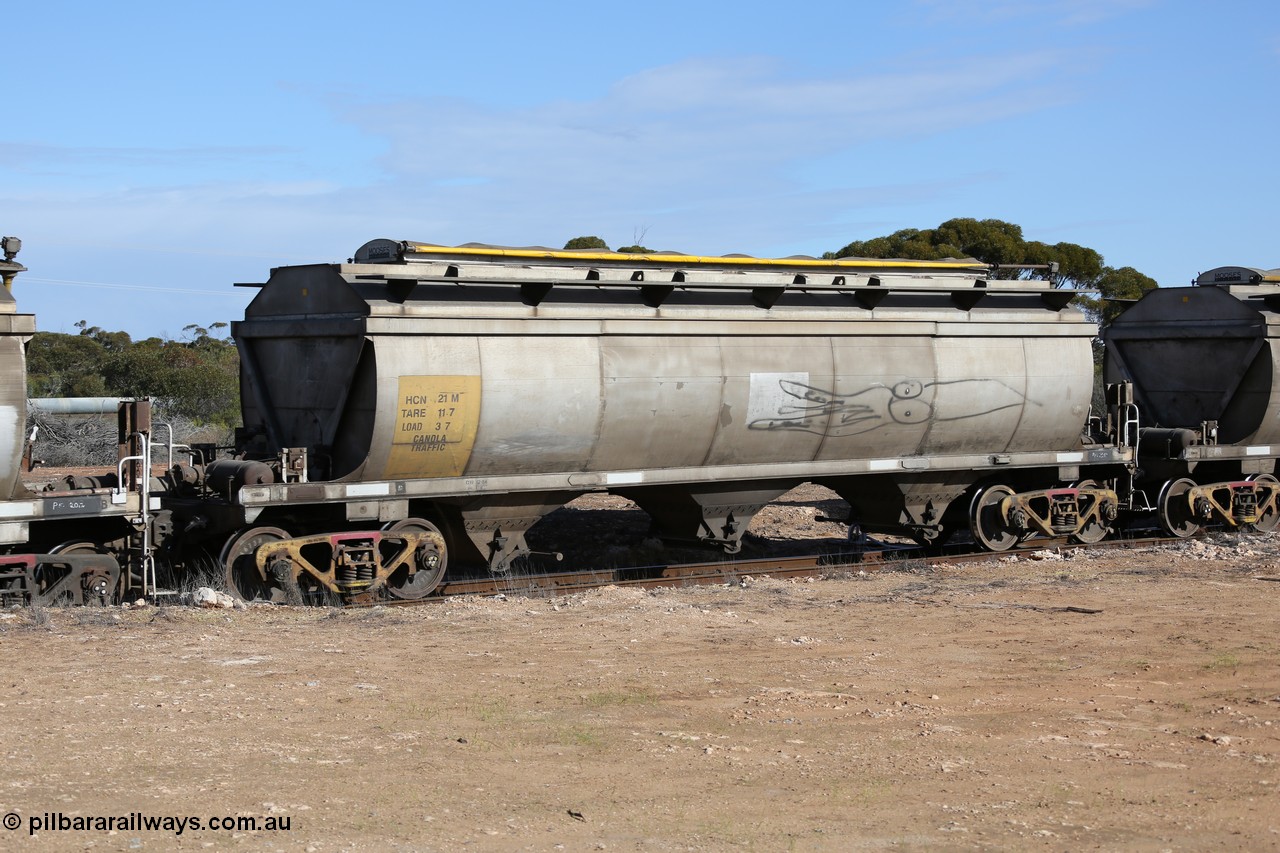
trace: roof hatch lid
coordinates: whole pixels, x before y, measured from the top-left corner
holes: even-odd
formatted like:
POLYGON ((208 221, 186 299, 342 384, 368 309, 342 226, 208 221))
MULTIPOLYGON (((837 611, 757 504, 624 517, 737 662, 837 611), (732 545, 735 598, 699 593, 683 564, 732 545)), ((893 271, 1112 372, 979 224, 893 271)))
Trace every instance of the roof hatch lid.
POLYGON ((1253 285, 1270 283, 1275 284, 1280 284, 1280 269, 1267 270, 1237 266, 1223 266, 1214 268, 1200 274, 1195 280, 1195 286, 1253 285))

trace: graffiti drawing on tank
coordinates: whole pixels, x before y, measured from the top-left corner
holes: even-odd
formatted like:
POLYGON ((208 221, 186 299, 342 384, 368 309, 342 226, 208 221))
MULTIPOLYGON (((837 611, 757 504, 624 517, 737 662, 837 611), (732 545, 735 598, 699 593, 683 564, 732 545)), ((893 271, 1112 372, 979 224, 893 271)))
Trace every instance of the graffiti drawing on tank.
POLYGON ((749 430, 802 431, 837 437, 857 435, 893 425, 912 425, 932 421, 953 421, 985 416, 1030 402, 1022 392, 997 379, 964 379, 924 382, 910 378, 891 385, 877 383, 849 394, 840 394, 790 379, 778 379, 778 387, 784 399, 769 416, 753 418, 748 425, 749 430), (957 410, 954 401, 947 401, 951 409, 944 415, 937 413, 933 402, 937 387, 967 384, 968 398, 975 407, 971 410, 957 410))

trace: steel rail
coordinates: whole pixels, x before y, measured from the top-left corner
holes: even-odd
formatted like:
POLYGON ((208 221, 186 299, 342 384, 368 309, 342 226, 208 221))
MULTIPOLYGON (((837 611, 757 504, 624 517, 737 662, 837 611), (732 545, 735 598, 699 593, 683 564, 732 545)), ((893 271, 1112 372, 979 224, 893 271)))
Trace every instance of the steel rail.
POLYGON ((927 552, 921 548, 888 545, 851 552, 694 563, 538 573, 513 573, 492 577, 445 580, 430 597, 414 600, 357 600, 351 607, 388 606, 398 607, 431 605, 462 598, 513 595, 535 598, 574 594, 610 586, 650 589, 740 583, 746 578, 762 576, 779 579, 834 576, 844 573, 886 571, 896 567, 913 568, 921 563, 949 568, 970 564, 998 563, 1012 556, 1023 560, 1040 551, 1117 550, 1177 543, 1187 540, 1167 537, 1142 537, 1110 540, 1090 545, 1070 543, 1064 539, 1039 540, 1032 546, 1000 552, 982 551, 927 552))

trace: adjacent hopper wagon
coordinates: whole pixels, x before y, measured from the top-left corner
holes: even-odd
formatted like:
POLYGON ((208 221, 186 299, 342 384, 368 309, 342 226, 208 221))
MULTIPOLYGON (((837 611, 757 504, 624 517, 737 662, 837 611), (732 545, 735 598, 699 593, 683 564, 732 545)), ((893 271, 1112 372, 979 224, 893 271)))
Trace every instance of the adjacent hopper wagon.
POLYGON ((1154 289, 1118 317, 1105 331, 1106 379, 1116 387, 1129 387, 1138 417, 1140 472, 1135 487, 1146 491, 1167 532, 1188 537, 1205 524, 1248 525, 1268 530, 1280 523, 1274 458, 1280 453, 1280 285, 1280 271, 1229 266, 1212 269, 1198 276, 1192 287, 1154 289))

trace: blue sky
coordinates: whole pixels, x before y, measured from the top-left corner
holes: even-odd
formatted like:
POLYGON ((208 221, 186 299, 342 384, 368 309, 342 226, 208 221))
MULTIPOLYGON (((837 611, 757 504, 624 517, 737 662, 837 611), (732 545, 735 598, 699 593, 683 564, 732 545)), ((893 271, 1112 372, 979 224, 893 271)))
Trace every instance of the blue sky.
POLYGON ((369 238, 557 246, 581 234, 701 254, 816 254, 906 227, 928 228, 955 216, 1004 219, 1022 225, 1026 238, 1093 246, 1114 266, 1133 266, 1167 286, 1186 284, 1200 270, 1227 264, 1280 267, 1280 4, 1273 2, 1162 2, 1158 0, 994 0, 774 3, 421 3, 70 3, 48 0, 5 9, 4 120, 0 127, 0 231, 24 240, 16 296, 44 331, 73 331, 76 320, 140 336, 181 336, 184 326, 237 319, 253 292, 231 284, 263 280, 275 265, 343 260, 369 238))

